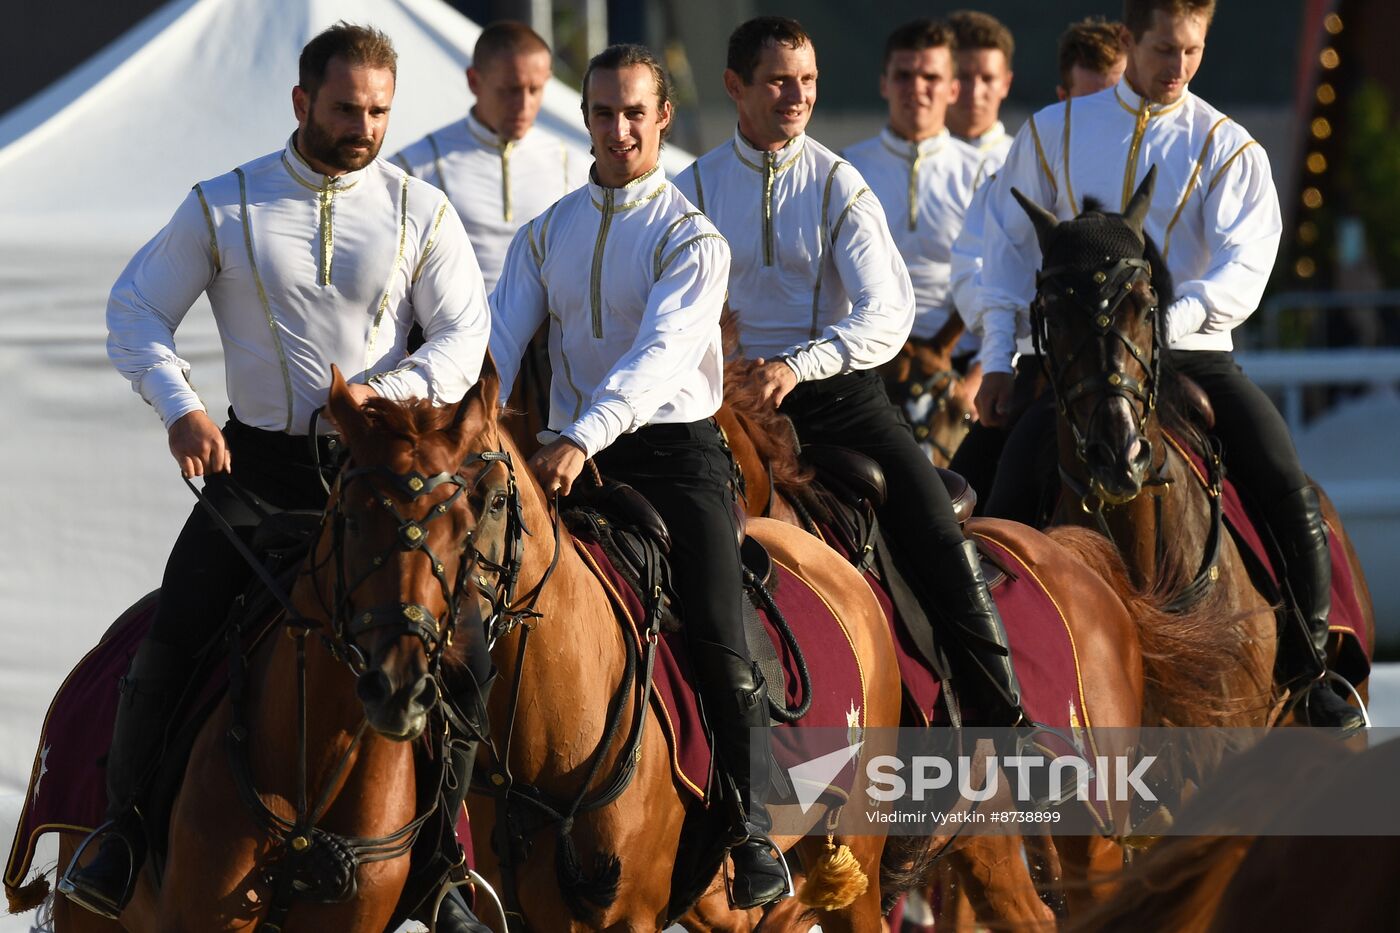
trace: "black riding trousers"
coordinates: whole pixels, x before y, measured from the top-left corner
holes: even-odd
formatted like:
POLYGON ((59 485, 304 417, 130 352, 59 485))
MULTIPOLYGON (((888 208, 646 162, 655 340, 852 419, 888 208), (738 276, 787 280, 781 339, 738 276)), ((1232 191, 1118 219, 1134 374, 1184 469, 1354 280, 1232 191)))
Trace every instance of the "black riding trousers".
POLYGON ((900 411, 890 401, 880 376, 873 371, 859 371, 797 386, 786 398, 779 410, 793 421, 801 443, 835 445, 858 451, 875 460, 886 474, 887 501, 877 514, 881 525, 905 555, 917 555, 931 549, 940 552, 963 541, 946 488, 900 411))
MULTIPOLYGON (((234 600, 250 581, 254 572, 203 506, 196 503, 176 542, 166 565, 158 608, 149 637, 193 657, 221 628, 234 600)), ((320 481, 308 438, 260 430, 243 424, 232 417, 223 430, 232 458, 232 472, 205 476, 204 495, 247 544, 260 521, 271 512, 291 510, 324 510, 328 496, 320 481)), ((318 442, 322 462, 329 465, 338 458, 340 441, 324 436, 318 442)))
POLYGON ((1245 375, 1229 351, 1174 350, 1169 354, 1173 368, 1198 383, 1210 398, 1215 415, 1214 435, 1221 441, 1223 458, 1232 479, 1265 509, 1309 485, 1284 419, 1268 395, 1245 375))
POLYGON ((694 645, 697 640, 724 645, 747 659, 749 655, 742 622, 742 577, 731 458, 713 421, 648 425, 620 437, 593 458, 603 476, 634 486, 657 510, 668 526, 672 543, 669 559, 673 586, 681 605, 681 615, 688 640, 694 645))

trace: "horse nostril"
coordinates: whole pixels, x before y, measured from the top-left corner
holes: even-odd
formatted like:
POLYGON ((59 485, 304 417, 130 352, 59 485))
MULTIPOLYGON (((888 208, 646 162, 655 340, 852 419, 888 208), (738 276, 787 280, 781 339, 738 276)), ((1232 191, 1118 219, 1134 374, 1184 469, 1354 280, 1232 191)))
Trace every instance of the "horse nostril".
POLYGON ((376 670, 365 673, 358 678, 356 690, 359 699, 368 706, 373 706, 381 704, 387 700, 393 690, 388 677, 381 671, 376 670))
POLYGON ((420 681, 412 697, 412 702, 424 709, 430 709, 438 700, 438 690, 436 681, 433 677, 425 675, 420 681))

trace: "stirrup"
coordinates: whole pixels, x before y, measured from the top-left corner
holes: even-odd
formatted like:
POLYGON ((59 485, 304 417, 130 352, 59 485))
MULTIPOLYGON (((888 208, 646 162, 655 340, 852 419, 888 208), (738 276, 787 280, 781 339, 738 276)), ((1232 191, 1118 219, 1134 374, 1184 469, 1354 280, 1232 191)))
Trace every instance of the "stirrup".
MULTIPOLYGON (((1015 737, 1015 754, 1021 756, 1029 745, 1048 755, 1053 751, 1036 740, 1037 735, 1048 735, 1060 740, 1067 748, 1082 752, 1082 743, 1060 729, 1037 722, 1029 718, 1022 709, 1018 708, 1019 720, 1011 729, 1025 731, 1015 737)), ((1029 802, 1038 810, 1044 810, 1073 800, 1078 791, 1079 780, 1073 772, 1064 772, 1065 777, 1074 780, 1057 788, 1050 788, 1045 796, 1033 796, 1029 802)), ((1081 755, 1087 769, 1085 783, 1093 781, 1097 775, 1089 758, 1081 755)))
MULTIPOLYGON (((1281 714, 1286 715, 1294 713, 1304 716, 1310 694, 1316 690, 1330 690, 1329 681, 1336 681, 1344 687, 1357 704, 1356 710, 1362 718, 1363 726, 1350 728, 1334 727, 1338 738, 1350 738, 1363 728, 1370 730, 1373 724, 1366 704, 1354 686, 1346 678, 1329 668, 1324 668, 1323 672, 1314 679, 1303 685, 1289 700, 1281 714)), ((1338 699, 1345 702, 1344 698, 1338 695, 1338 699)))
POLYGON ((112 818, 101 824, 86 837, 74 853, 57 886, 58 892, 70 901, 93 913, 118 922, 126 904, 131 900, 141 866, 136 865, 136 851, 130 840, 120 833, 113 833, 119 820, 112 818), (127 879, 116 901, 93 897, 91 892, 77 885, 72 875, 86 866, 80 864, 83 854, 92 843, 99 840, 105 841, 110 833, 127 848, 130 866, 127 879))
MULTIPOLYGON (((739 846, 755 840, 763 842, 775 856, 784 876, 785 888, 781 894, 765 904, 755 906, 765 907, 778 901, 795 896, 795 888, 791 872, 783 852, 767 833, 752 833, 727 848, 726 855, 739 846)), ((733 880, 729 868, 730 858, 723 861, 723 876, 727 903, 731 909, 740 909, 736 903, 732 884, 733 880)))
POLYGON ((500 923, 499 929, 507 932, 511 929, 505 908, 496 891, 479 873, 470 868, 462 867, 466 877, 459 881, 453 881, 443 885, 434 899, 430 921, 428 925, 429 933, 437 933, 437 918, 442 905, 451 888, 472 884, 479 895, 483 891, 488 895, 500 923))

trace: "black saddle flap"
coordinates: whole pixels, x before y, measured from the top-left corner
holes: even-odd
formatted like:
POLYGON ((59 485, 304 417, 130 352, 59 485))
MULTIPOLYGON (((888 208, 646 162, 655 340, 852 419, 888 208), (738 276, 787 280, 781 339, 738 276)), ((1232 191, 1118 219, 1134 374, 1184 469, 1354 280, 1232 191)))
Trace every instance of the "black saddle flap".
POLYGON ((627 484, 604 479, 602 486, 575 484, 567 502, 567 508, 579 507, 593 510, 607 517, 616 525, 636 530, 656 542, 664 553, 670 553, 671 539, 666 523, 651 503, 634 488, 627 484))
POLYGON ((807 444, 801 447, 801 456, 817 470, 824 480, 835 482, 859 498, 867 501, 877 509, 885 503, 887 496, 885 476, 878 463, 866 455, 850 449, 833 445, 807 444))
POLYGON ((252 546, 255 553, 266 554, 292 549, 301 550, 310 547, 319 529, 324 514, 320 511, 290 510, 274 512, 268 515, 261 521, 253 535, 252 546))

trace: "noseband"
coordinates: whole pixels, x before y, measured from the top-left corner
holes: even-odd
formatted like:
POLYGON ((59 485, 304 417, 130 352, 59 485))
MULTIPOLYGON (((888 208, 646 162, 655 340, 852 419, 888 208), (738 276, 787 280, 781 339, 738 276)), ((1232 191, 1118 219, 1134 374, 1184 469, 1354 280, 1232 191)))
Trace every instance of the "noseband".
MULTIPOLYGON (((1151 266, 1145 259, 1121 258, 1088 275, 1069 266, 1048 267, 1037 274, 1037 295, 1031 307, 1032 335, 1036 352, 1041 356, 1053 388, 1059 411, 1074 436, 1077 459, 1087 465, 1087 451, 1094 442, 1087 427, 1082 430, 1070 411, 1075 402, 1087 396, 1097 399, 1088 422, 1091 427, 1100 408, 1115 397, 1126 399, 1137 431, 1152 458, 1151 444, 1145 437, 1144 422, 1156 408, 1160 379, 1162 352, 1151 352, 1151 356, 1114 322, 1117 311, 1137 282, 1150 280, 1151 266), (1073 300, 1078 309, 1089 311, 1093 328, 1065 358, 1058 357, 1049 336, 1047 308, 1051 301, 1073 300), (1100 346, 1107 337, 1119 341, 1147 375, 1141 382, 1116 365, 1090 367, 1095 370, 1070 386, 1066 384, 1071 367, 1095 347, 1100 346)), ((1157 350, 1165 346, 1164 317, 1158 311, 1155 303, 1147 309, 1157 350)))

